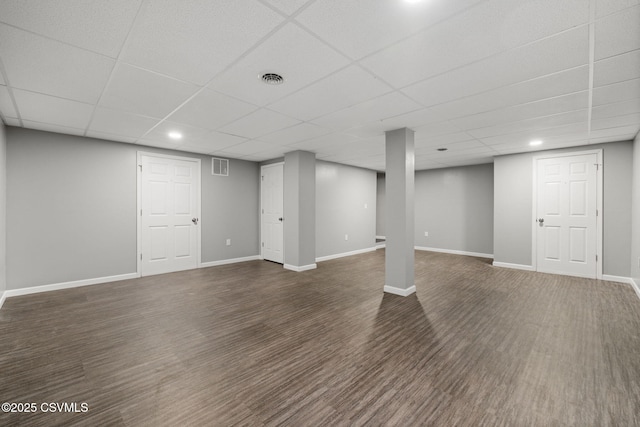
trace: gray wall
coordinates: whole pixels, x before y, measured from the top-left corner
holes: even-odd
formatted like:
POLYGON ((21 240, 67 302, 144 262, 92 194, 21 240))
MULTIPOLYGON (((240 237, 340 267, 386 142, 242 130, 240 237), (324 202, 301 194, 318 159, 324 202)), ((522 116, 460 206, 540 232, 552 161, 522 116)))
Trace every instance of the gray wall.
POLYGON ((5 126, 2 120, 0 118, 0 298, 6 289, 6 143, 5 126))
POLYGON ((141 151, 171 154, 202 159, 202 261, 206 262, 254 255, 258 255, 258 164, 230 159, 230 177, 211 176, 211 161, 209 157, 194 154, 18 128, 7 127, 7 289, 13 289, 131 273, 136 272, 136 152, 141 151), (232 238, 232 246, 224 245, 227 238, 232 238))
POLYGON ((471 166, 429 170, 416 172, 415 179, 415 246, 489 254, 493 254, 493 164, 483 164, 471 166), (425 232, 429 233, 428 237, 423 236, 425 232))
MULTIPOLYGON (((493 205, 494 177, 492 163, 472 166, 415 171, 415 246, 488 254, 493 254, 493 205), (423 236, 425 232, 429 233, 428 237, 423 236)), ((385 174, 378 174, 377 195, 377 205, 378 217, 384 211, 385 197, 385 174)), ((377 235, 384 231, 384 225, 377 219, 377 235)))
POLYGON ((631 240, 632 244, 631 249, 631 276, 640 287, 640 132, 635 139, 633 147, 633 168, 632 191, 632 227, 631 240))
POLYGON ((315 176, 315 154, 310 152, 297 150, 285 154, 284 177, 284 260, 286 265, 301 267, 315 264, 316 254, 315 225, 316 219, 315 176))
POLYGON ((316 161, 316 256, 320 257, 339 254, 374 247, 376 231, 376 172, 355 167, 322 161, 316 161), (344 241, 347 234, 349 239, 344 241))
POLYGON ((376 179, 376 223, 376 236, 385 236, 385 223, 386 219, 385 210, 386 199, 385 194, 385 174, 378 172, 376 179))
MULTIPOLYGON (((494 163, 494 258, 496 262, 509 263, 532 266, 532 194, 533 184, 532 179, 533 157, 550 152, 545 151, 497 157, 494 163)), ((603 148, 603 211, 603 274, 630 277, 631 217, 632 142, 616 142, 618 143, 600 144, 552 151, 559 153, 603 148)))

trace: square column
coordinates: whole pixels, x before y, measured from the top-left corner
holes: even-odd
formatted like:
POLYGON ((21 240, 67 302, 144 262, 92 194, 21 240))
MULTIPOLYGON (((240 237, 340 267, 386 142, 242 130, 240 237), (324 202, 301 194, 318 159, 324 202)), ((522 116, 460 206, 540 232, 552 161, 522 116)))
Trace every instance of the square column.
POLYGON ((315 188, 316 183, 315 154, 307 151, 293 151, 285 154, 284 177, 284 268, 299 272, 316 268, 315 255, 315 234, 316 230, 315 211, 315 188))
POLYGON ((405 128, 386 132, 386 189, 385 193, 386 201, 386 220, 385 281, 384 292, 404 296, 408 296, 416 291, 414 280, 414 192, 415 180, 414 176, 415 166, 414 131, 405 128))

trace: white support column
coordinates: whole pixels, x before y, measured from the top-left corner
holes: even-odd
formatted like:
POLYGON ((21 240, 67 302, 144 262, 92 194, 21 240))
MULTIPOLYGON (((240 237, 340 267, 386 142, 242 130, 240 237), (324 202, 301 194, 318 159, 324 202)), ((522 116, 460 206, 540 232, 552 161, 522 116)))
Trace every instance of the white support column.
POLYGON ((316 268, 315 253, 315 154, 307 151, 293 151, 285 154, 284 177, 284 268, 299 272, 316 268))
POLYGON ((385 280, 384 292, 405 296, 412 294, 416 291, 414 280, 414 175, 415 166, 414 132, 406 128, 386 132, 386 208, 386 221, 385 280))

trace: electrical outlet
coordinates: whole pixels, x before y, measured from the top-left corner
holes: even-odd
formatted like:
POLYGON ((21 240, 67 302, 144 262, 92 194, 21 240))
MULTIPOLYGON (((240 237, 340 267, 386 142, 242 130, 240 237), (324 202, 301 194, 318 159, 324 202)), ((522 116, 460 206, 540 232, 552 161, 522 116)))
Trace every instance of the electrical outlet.
POLYGON ((226 239, 226 244, 227 246, 231 246, 231 239, 226 239))
POLYGON ((425 231, 424 234, 425 237, 428 237, 428 232, 425 231))
POLYGON ((368 206, 365 202, 364 207, 365 210, 366 208, 367 210, 368 206))
POLYGON ((348 239, 348 234, 345 234, 345 241, 349 240, 348 239))

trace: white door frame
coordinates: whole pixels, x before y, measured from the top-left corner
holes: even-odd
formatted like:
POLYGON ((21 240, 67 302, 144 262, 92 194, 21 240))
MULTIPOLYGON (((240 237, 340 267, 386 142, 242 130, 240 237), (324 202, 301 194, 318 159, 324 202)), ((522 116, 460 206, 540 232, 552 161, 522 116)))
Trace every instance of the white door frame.
POLYGON ((551 152, 532 157, 533 179, 532 218, 532 269, 537 272, 537 228, 538 224, 536 220, 537 214, 537 164, 538 160, 552 158, 586 155, 595 154, 597 158, 596 189, 596 206, 598 214, 596 218, 596 253, 597 257, 596 270, 596 278, 601 280, 603 275, 603 259, 602 255, 603 241, 603 174, 602 149, 596 149, 594 150, 559 152, 559 153, 551 152))
POLYGON ((196 262, 196 268, 200 268, 201 264, 201 226, 202 221, 201 210, 201 196, 202 192, 201 179, 201 159, 197 158, 185 157, 141 151, 137 151, 136 173, 137 177, 137 206, 136 210, 137 224, 137 250, 136 257, 137 263, 136 272, 138 277, 142 277, 141 266, 142 261, 141 257, 142 253, 142 231, 141 220, 142 198, 142 181, 141 177, 142 161, 142 157, 147 156, 193 162, 197 165, 196 181, 198 185, 196 208, 197 216, 200 220, 196 232, 196 247, 197 251, 196 262))
MULTIPOLYGON (((259 210, 258 214, 260 219, 259 224, 260 242, 262 242, 262 208, 263 204, 262 195, 262 188, 263 182, 261 178, 260 179, 260 189, 259 187, 260 195, 260 201, 259 210)), ((260 176, 262 178, 262 172, 265 167, 270 167, 279 165, 283 165, 283 172, 284 168, 285 161, 270 163, 269 164, 261 165, 260 170, 260 176)), ((285 251, 284 228, 283 224, 283 240, 282 244, 283 262, 284 267, 285 251)), ((262 243, 260 245, 260 259, 264 260, 262 243)), ((283 183, 283 194, 284 192, 284 181, 283 183)))

